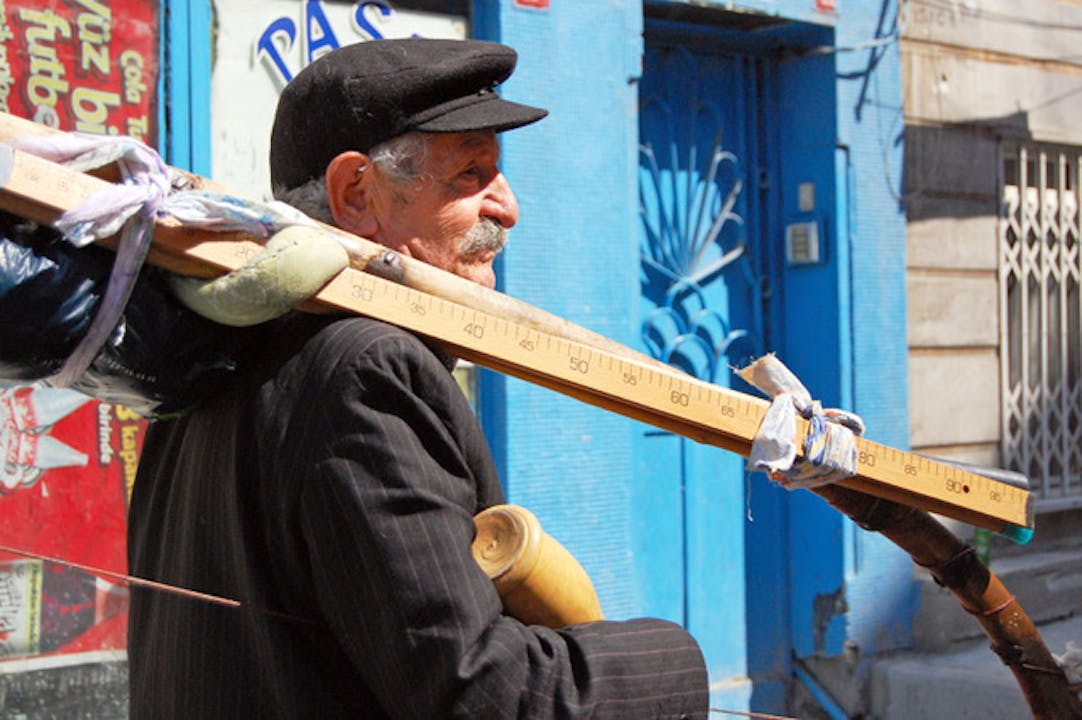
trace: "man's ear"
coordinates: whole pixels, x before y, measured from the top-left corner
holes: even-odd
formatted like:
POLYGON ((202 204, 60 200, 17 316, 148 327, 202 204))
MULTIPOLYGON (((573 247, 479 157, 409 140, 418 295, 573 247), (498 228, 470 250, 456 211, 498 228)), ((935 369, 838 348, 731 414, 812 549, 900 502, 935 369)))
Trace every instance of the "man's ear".
POLYGON ((370 194, 367 189, 366 172, 371 175, 372 162, 368 156, 356 151, 346 151, 333 158, 328 165, 325 175, 329 207, 336 226, 359 236, 370 238, 374 237, 378 229, 378 224, 370 206, 370 194))

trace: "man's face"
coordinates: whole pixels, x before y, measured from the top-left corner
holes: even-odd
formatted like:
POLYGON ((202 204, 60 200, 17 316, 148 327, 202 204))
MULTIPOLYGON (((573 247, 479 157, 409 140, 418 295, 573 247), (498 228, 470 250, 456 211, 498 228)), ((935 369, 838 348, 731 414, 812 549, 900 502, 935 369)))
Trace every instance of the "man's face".
POLYGON ((490 288, 496 283, 492 263, 506 240, 506 230, 516 223, 518 216, 517 202, 505 178, 497 167, 499 148, 495 135, 489 132, 430 135, 427 157, 420 182, 398 187, 387 176, 380 176, 373 189, 373 208, 380 228, 372 239, 405 254, 490 288))

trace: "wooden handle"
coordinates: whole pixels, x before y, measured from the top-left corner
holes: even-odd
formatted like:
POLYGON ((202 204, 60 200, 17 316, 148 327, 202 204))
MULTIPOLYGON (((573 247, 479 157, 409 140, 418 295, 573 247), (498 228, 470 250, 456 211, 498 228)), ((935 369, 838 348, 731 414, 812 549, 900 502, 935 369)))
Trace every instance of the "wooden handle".
POLYGON ((603 616, 595 590, 586 572, 573 556, 556 540, 543 531, 537 518, 525 508, 512 505, 497 505, 483 511, 475 517, 477 532, 472 548, 475 559, 494 584, 508 614, 527 624, 537 624, 553 628, 602 620, 603 616))

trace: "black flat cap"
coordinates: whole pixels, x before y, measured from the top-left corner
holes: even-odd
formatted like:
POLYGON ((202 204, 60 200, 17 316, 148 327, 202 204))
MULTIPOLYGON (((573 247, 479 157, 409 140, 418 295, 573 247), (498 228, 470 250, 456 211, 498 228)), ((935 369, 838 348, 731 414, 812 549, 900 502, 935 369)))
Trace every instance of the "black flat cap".
POLYGON ((409 131, 445 133, 481 130, 504 131, 534 122, 546 116, 548 111, 503 100, 492 90, 511 75, 518 57, 512 48, 493 42, 412 38, 370 41, 347 46, 322 56, 301 71, 284 89, 278 104, 271 137, 270 156, 272 188, 289 190, 324 174, 328 163, 341 152, 355 150, 362 152, 409 131))

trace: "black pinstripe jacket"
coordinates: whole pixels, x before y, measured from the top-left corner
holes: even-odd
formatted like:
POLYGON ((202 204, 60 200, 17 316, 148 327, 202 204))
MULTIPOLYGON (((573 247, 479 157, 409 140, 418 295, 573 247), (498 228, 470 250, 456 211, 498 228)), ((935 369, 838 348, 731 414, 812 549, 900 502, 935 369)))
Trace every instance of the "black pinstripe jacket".
POLYGON ((497 593, 471 557, 474 513, 503 499, 489 451, 471 410, 441 359, 416 337, 395 327, 360 318, 331 321, 296 316, 282 323, 263 349, 261 367, 181 419, 153 426, 148 434, 130 509, 129 557, 132 574, 239 601, 241 608, 156 590, 133 588, 129 639, 131 717, 136 720, 274 718, 706 718, 707 676, 698 647, 683 629, 659 620, 593 623, 555 631, 523 624, 502 614, 497 593))

